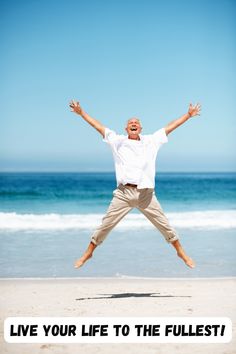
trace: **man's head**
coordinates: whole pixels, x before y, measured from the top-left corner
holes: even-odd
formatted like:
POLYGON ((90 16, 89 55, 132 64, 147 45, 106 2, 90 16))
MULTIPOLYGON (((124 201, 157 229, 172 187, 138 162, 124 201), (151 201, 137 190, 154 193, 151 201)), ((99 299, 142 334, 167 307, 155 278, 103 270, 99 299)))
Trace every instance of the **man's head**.
POLYGON ((127 125, 125 129, 127 132, 130 139, 134 139, 138 140, 139 138, 139 134, 141 133, 142 129, 141 123, 139 119, 135 117, 131 117, 127 122, 127 125))

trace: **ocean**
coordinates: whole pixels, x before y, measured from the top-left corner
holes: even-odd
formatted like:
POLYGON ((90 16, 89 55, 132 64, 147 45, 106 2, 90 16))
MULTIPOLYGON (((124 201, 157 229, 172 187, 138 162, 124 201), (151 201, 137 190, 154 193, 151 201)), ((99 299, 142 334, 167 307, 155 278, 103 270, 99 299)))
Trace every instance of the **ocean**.
POLYGON ((173 277, 229 277, 236 276, 236 173, 158 173, 156 177, 156 195, 171 224, 177 230, 183 246, 188 254, 196 261, 197 267, 193 270, 188 268, 176 255, 173 247, 165 242, 164 238, 144 216, 136 210, 127 215, 100 246, 95 250, 93 258, 77 271, 73 266, 74 260, 80 257, 90 241, 91 234, 99 224, 109 205, 116 183, 114 173, 0 173, 0 277, 5 278, 32 277, 173 277))

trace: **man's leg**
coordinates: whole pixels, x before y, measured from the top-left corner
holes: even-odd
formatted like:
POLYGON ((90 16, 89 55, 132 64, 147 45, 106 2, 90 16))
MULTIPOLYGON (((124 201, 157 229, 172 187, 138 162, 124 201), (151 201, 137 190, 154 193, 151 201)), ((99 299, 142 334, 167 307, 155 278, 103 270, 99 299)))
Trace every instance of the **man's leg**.
POLYGON ((97 246, 91 242, 90 243, 88 246, 88 247, 84 253, 81 258, 75 261, 74 266, 76 268, 80 268, 86 261, 92 257, 93 253, 93 252, 97 246))
POLYGON ((129 201, 125 195, 122 189, 118 187, 113 194, 114 196, 112 200, 105 216, 103 217, 101 225, 97 229, 91 237, 91 241, 87 249, 80 259, 76 260, 75 265, 74 263, 75 268, 79 268, 90 258, 91 258, 96 247, 102 243, 109 233, 119 222, 132 208, 129 204, 129 201))
POLYGON ((156 197, 151 190, 143 190, 143 197, 141 191, 140 196, 140 200, 138 209, 145 215, 162 234, 165 238, 167 242, 172 244, 172 245, 176 250, 179 257, 191 268, 195 267, 194 261, 186 254, 183 248, 180 243, 179 238, 175 230, 170 226, 169 222, 162 209, 161 206, 156 197))
POLYGON ((177 252, 177 254, 186 264, 188 266, 191 268, 193 268, 195 267, 195 263, 185 252, 182 246, 179 241, 180 240, 178 240, 171 242, 171 243, 176 250, 177 252))

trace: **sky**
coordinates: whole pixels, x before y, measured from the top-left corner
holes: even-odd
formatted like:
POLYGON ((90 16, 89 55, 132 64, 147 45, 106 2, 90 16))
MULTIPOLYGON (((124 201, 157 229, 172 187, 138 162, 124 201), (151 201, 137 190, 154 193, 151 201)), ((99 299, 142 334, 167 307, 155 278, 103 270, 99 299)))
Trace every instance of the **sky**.
POLYGON ((202 115, 191 119, 169 135, 169 142, 159 151, 157 167, 159 171, 167 172, 220 171, 236 171, 236 127, 235 96, 236 74, 235 68, 236 56, 235 25, 236 3, 232 0, 159 0, 14 0, 0 0, 0 41, 1 45, 0 70, 0 171, 110 171, 114 169, 111 151, 99 134, 80 117, 69 111, 68 103, 72 99, 78 100, 85 111, 111 129, 123 135, 127 119, 134 116, 142 120, 143 134, 150 134, 187 112, 189 103, 201 102, 202 115))

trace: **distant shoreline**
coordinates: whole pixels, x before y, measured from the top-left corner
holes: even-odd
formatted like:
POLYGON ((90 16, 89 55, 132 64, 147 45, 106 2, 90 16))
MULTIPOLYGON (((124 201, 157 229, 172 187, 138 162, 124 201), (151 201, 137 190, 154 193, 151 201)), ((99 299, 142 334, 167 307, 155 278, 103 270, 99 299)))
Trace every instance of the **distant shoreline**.
MULTIPOLYGON (((114 174, 115 176, 115 171, 31 171, 25 170, 27 171, 0 171, 0 175, 3 174, 114 174)), ((200 174, 216 174, 214 175, 221 174, 236 174, 236 171, 157 171, 157 175, 162 174, 200 174)))
POLYGON ((136 281, 140 280, 144 280, 150 281, 148 280, 159 281, 211 281, 211 280, 215 281, 219 281, 230 280, 234 281, 236 280, 236 276, 214 277, 199 277, 193 278, 185 277, 187 278, 175 277, 169 277, 171 278, 165 277, 141 277, 129 276, 113 277, 107 276, 109 277, 44 277, 23 277, 15 278, 17 277, 9 278, 0 278, 0 282, 9 281, 65 281, 74 281, 78 280, 82 281, 87 280, 92 281, 107 280, 128 281, 132 280, 136 281))

